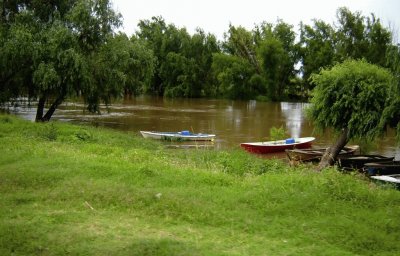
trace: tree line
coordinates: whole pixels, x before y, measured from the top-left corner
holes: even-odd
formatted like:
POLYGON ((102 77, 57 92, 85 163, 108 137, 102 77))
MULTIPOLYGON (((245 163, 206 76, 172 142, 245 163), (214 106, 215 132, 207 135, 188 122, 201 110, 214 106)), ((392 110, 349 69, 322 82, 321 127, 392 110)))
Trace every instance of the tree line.
POLYGON ((243 27, 230 25, 222 41, 198 28, 192 36, 187 30, 168 23, 160 16, 139 21, 137 32, 132 37, 116 30, 121 26, 121 15, 114 11, 110 0, 56 0, 52 1, 36 0, 2 0, 0 19, 0 102, 4 103, 24 97, 38 102, 36 121, 48 121, 58 106, 69 97, 83 97, 89 111, 98 112, 100 103, 110 104, 114 98, 129 95, 151 94, 167 97, 203 97, 241 99, 252 99, 278 101, 292 99, 306 99, 315 85, 310 77, 325 68, 329 68, 348 59, 361 59, 389 70, 399 79, 399 46, 392 43, 392 33, 373 14, 366 16, 359 12, 352 12, 345 7, 337 9, 337 19, 334 25, 315 19, 311 25, 301 23, 297 33, 292 25, 280 20, 275 23, 262 22, 249 31, 243 27))

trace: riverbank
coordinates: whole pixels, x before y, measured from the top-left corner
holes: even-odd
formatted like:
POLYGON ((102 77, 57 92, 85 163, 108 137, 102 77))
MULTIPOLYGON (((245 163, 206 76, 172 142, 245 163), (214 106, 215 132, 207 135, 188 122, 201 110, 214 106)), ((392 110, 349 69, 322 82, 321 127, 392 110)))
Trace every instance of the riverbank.
POLYGON ((0 114, 0 255, 29 255, 33 254, 54 255, 75 254, 92 255, 393 255, 400 251, 398 240, 400 233, 400 192, 389 188, 379 187, 362 176, 341 174, 333 169, 322 173, 315 173, 306 166, 293 168, 278 160, 267 160, 250 155, 243 151, 218 151, 203 149, 169 150, 157 142, 143 139, 135 134, 85 126, 79 126, 58 122, 39 124, 0 114))

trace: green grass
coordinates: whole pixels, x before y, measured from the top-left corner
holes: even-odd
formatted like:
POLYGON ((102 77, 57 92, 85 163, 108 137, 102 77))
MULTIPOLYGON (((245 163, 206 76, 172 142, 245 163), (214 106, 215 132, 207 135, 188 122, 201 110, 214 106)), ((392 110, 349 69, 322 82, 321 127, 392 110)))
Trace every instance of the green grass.
POLYGON ((362 176, 343 174, 333 169, 316 174, 309 166, 290 167, 281 161, 258 158, 243 151, 185 150, 166 149, 161 143, 142 139, 138 135, 84 126, 76 126, 59 122, 44 124, 31 123, 8 115, 0 115, 0 255, 247 255, 394 255, 400 251, 400 192, 391 188, 378 186, 362 176))

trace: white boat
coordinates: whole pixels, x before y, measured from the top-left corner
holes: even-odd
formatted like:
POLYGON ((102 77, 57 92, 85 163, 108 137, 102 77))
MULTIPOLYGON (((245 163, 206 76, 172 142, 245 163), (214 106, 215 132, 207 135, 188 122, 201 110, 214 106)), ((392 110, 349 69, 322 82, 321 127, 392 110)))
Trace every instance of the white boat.
POLYGON ((144 138, 149 138, 162 140, 173 141, 213 141, 216 135, 214 134, 192 133, 188 131, 172 132, 168 132, 146 131, 140 131, 140 132, 144 138))
POLYGON ((395 184, 400 185, 400 174, 394 174, 392 175, 388 175, 374 176, 370 176, 370 178, 377 180, 395 184))
POLYGON ((300 149, 309 148, 315 139, 314 137, 305 137, 303 138, 291 138, 284 140, 272 141, 260 142, 256 142, 240 143, 241 147, 250 152, 254 153, 263 154, 284 151, 287 149, 293 149, 295 148, 300 149))

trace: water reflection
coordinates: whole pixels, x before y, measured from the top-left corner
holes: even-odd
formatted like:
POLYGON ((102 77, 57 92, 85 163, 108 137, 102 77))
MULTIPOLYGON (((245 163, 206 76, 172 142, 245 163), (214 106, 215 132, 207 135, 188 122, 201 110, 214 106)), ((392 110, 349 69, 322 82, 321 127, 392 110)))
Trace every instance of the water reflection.
MULTIPOLYGON (((215 148, 220 149, 239 147, 240 143, 252 141, 264 141, 269 139, 269 130, 273 127, 285 127, 291 137, 305 137, 312 136, 316 137, 315 145, 322 146, 332 143, 334 138, 330 133, 322 134, 313 134, 313 128, 304 116, 304 109, 309 105, 305 103, 290 103, 286 102, 278 103, 250 101, 217 100, 209 99, 167 99, 155 97, 147 97, 143 96, 115 103, 110 106, 101 106, 102 115, 92 114, 84 111, 84 105, 80 103, 65 103, 55 112, 54 119, 64 121, 79 123, 88 123, 98 126, 104 126, 124 131, 139 132, 140 130, 169 131, 189 130, 193 132, 209 133, 216 134, 217 138, 213 144, 215 148)), ((395 134, 392 130, 386 138, 379 141, 373 151, 377 153, 395 156, 400 159, 400 149, 395 145, 394 138, 395 134)), ((30 120, 34 120, 35 114, 35 108, 19 107, 10 109, 10 111, 30 120)))
POLYGON ((281 108, 281 112, 285 119, 286 128, 289 133, 291 137, 298 138, 301 134, 301 130, 304 118, 304 109, 310 104, 306 103, 295 103, 281 102, 280 104, 281 108))

